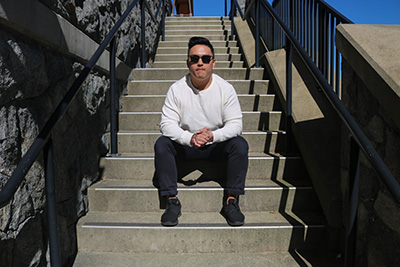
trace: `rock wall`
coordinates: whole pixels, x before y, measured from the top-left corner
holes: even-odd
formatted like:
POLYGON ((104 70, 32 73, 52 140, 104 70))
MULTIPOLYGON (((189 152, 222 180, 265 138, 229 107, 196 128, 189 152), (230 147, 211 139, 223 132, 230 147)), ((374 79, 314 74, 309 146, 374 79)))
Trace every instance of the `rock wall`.
MULTIPOLYGON (((84 61, 31 38, 30 34, 17 31, 5 21, 1 21, 0 36, 0 189, 2 188, 52 112, 62 98, 84 66, 84 61)), ((77 251, 76 226, 77 220, 87 212, 87 188, 99 178, 99 158, 108 152, 109 104, 109 79, 108 74, 96 68, 89 76, 71 105, 53 133, 56 189, 59 234, 63 266, 72 266, 77 251)), ((0 209, 0 258, 1 266, 47 266, 49 261, 45 198, 43 159, 41 154, 16 192, 12 202, 0 209)), ((100 42, 131 1, 125 0, 104 1, 98 0, 60 0, 56 1, 44 0, 42 2, 55 12, 67 19, 82 31, 96 41, 100 42)), ((119 34, 118 57, 127 64, 134 67, 138 65, 140 30, 139 8, 135 8, 119 34)), ((159 32, 158 24, 153 22, 146 16, 146 49, 149 59, 154 53, 159 32)), ((124 89, 126 81, 117 81, 117 88, 120 93, 124 89)), ((155 13, 159 0, 148 1, 155 13)))
MULTIPOLYGON (((400 215, 400 205, 394 201, 387 189, 361 151, 360 183, 356 258, 357 266, 396 266, 400 260, 398 249, 400 245, 400 228, 398 222, 400 215)), ((369 139, 376 150, 394 176, 400 181, 400 167, 399 163, 400 153, 400 131, 382 106, 373 95, 368 87, 356 73, 346 60, 343 60, 343 102, 369 139)), ((342 158, 342 176, 344 181, 348 181, 349 157, 349 142, 344 142, 342 146, 343 151, 342 158)), ((348 130, 343 130, 344 141, 348 141, 348 130)), ((349 185, 345 182, 342 187, 344 192, 347 193, 349 185)))

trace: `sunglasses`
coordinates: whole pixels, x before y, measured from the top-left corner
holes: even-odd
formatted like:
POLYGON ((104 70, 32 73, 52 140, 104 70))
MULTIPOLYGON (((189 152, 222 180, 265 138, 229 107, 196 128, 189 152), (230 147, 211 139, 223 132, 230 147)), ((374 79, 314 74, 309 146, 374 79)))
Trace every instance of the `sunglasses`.
POLYGON ((189 58, 190 58, 190 62, 197 63, 198 63, 198 62, 201 57, 202 62, 205 64, 206 64, 210 63, 213 57, 214 56, 209 55, 205 55, 201 56, 197 55, 190 55, 189 58))

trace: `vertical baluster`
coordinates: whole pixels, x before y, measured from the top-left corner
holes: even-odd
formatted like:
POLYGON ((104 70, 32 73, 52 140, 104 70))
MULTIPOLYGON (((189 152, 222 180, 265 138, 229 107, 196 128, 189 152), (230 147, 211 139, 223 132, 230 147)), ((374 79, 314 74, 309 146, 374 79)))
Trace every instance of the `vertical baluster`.
POLYGON ((286 153, 288 154, 292 152, 292 143, 291 145, 292 131, 291 125, 292 117, 292 44, 288 38, 286 38, 286 153))
POLYGON ((145 40, 145 5, 144 1, 147 1, 145 0, 141 0, 140 5, 141 3, 141 68, 145 68, 145 51, 146 47, 145 40))
POLYGON ((318 67, 318 60, 317 56, 318 46, 318 5, 316 1, 314 1, 314 8, 313 6, 314 12, 314 31, 313 35, 314 39, 314 62, 318 67))
POLYGON ((359 193, 359 179, 360 157, 360 149, 353 137, 351 137, 350 144, 350 157, 349 180, 349 200, 347 230, 346 243, 345 262, 345 266, 349 267, 351 266, 355 266, 355 254, 356 244, 357 222, 358 201, 359 193))
POLYGON ((333 89, 334 87, 334 72, 335 48, 334 42, 335 36, 335 29, 334 16, 335 15, 331 14, 330 29, 330 65, 329 63, 330 69, 330 78, 329 82, 332 87, 333 89))
MULTIPOLYGON (((340 87, 341 83, 340 75, 341 73, 340 55, 340 54, 337 48, 336 49, 336 74, 335 83, 336 93, 339 98, 341 97, 340 87)), ((336 27, 340 23, 338 19, 336 19, 336 27)))
POLYGON ((49 232, 50 263, 52 267, 57 267, 61 266, 61 262, 59 246, 57 215, 55 188, 54 166, 53 145, 51 138, 47 141, 44 149, 45 169, 45 179, 46 195, 47 217, 49 232))
POLYGON ((260 45, 260 24, 259 26, 260 20, 260 0, 255 0, 256 2, 256 36, 255 51, 256 49, 255 57, 256 55, 255 62, 256 60, 255 64, 257 68, 260 67, 259 58, 260 53, 259 49, 260 45))
POLYGON ((111 156, 117 156, 118 151, 117 150, 117 114, 116 103, 115 80, 115 65, 116 43, 116 38, 114 37, 111 42, 110 45, 110 124, 111 152, 111 156))
POLYGON ((162 11, 163 9, 162 14, 162 41, 165 41, 165 12, 166 14, 165 0, 162 0, 162 11))

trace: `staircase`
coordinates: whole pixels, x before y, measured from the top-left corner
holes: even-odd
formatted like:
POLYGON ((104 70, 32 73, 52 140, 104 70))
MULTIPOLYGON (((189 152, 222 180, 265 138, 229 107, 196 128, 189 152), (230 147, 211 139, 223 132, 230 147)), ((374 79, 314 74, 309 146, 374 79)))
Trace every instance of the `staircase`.
POLYGON ((128 95, 122 98, 123 111, 119 115, 118 151, 122 156, 103 158, 101 162, 102 180, 89 189, 89 213, 78 222, 78 255, 74 266, 335 266, 324 264, 324 254, 308 253, 326 248, 326 230, 318 201, 309 180, 301 158, 296 156, 290 157, 282 156, 285 138, 282 115, 277 98, 272 94, 268 80, 264 80, 264 69, 244 69, 237 41, 227 41, 230 34, 230 22, 227 18, 211 17, 181 17, 166 19, 166 40, 160 42, 152 68, 132 70, 133 80, 128 83, 128 95), (240 198, 240 206, 247 219, 244 227, 229 227, 219 212, 222 206, 223 189, 211 178, 220 175, 221 166, 212 166, 199 162, 199 170, 191 171, 194 166, 188 165, 181 170, 186 175, 178 185, 179 197, 182 202, 182 215, 178 226, 169 228, 161 227, 160 220, 164 203, 152 185, 154 171, 153 148, 156 139, 160 136, 159 127, 162 107, 166 92, 171 84, 188 73, 185 61, 187 57, 187 42, 191 36, 205 36, 214 44, 217 62, 214 72, 230 82, 236 88, 242 108, 244 129, 243 136, 249 143, 249 167, 246 184, 246 194, 240 198))

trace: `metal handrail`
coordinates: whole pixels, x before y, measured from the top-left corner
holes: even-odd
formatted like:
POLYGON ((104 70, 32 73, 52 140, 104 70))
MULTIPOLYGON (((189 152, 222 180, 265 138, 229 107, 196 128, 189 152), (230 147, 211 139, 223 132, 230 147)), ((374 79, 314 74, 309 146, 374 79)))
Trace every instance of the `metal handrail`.
MULTIPOLYGON (((291 73, 292 57, 292 47, 294 47, 301 58, 338 114, 348 129, 351 135, 350 170, 350 197, 348 214, 345 261, 347 266, 354 266, 355 261, 356 232, 358 201, 360 160, 359 156, 360 150, 362 151, 377 173, 396 202, 400 204, 400 185, 389 170, 364 133, 334 91, 325 74, 321 72, 316 63, 312 61, 311 57, 299 40, 302 32, 296 37, 292 30, 297 26, 291 23, 292 31, 287 25, 281 18, 272 6, 265 0, 255 0, 264 6, 283 31, 285 37, 286 61, 286 84, 287 102, 291 102, 291 93, 292 77, 291 73)), ((313 0, 319 3, 321 8, 325 8, 332 12, 336 12, 337 19, 349 23, 352 22, 346 18, 323 1, 319 0, 313 0)), ((256 44, 260 39, 260 34, 256 32, 256 44)), ((292 103, 288 103, 287 109, 290 113, 292 103)), ((259 24, 259 20, 256 18, 255 24, 259 24)), ((260 11, 256 10, 256 17, 260 11)), ((256 8, 259 9, 259 4, 257 3, 256 8)), ((326 14, 324 10, 324 17, 326 19, 326 14)))
MULTIPOLYGON (((115 123, 115 95, 114 91, 115 75, 115 36, 122 24, 139 1, 140 0, 134 0, 113 27, 85 66, 55 110, 47 121, 37 137, 20 161, 9 179, 0 191, 0 209, 9 203, 42 149, 44 148, 46 172, 46 199, 48 211, 50 256, 51 266, 61 266, 58 240, 57 223, 57 216, 54 182, 53 151, 52 140, 50 136, 54 129, 69 107, 73 99, 106 48, 110 45, 110 67, 111 119, 111 124, 115 123)), ((144 5, 150 11, 152 19, 156 20, 146 0, 141 0, 142 16, 144 9, 144 5)), ((164 32, 165 7, 164 0, 160 0, 160 6, 163 2, 163 30, 164 32)), ((142 49, 145 49, 145 42, 142 41, 142 49)), ((117 130, 112 124, 111 129, 117 130)))

